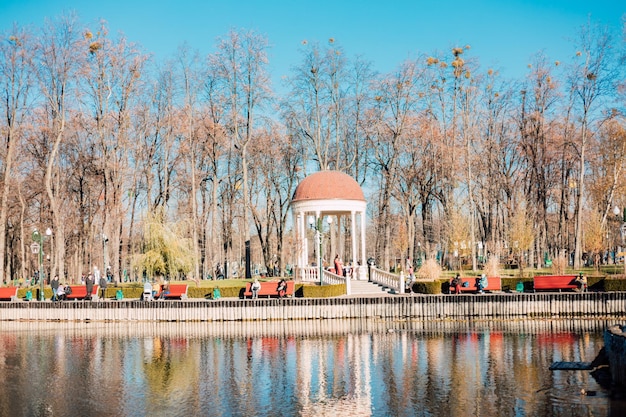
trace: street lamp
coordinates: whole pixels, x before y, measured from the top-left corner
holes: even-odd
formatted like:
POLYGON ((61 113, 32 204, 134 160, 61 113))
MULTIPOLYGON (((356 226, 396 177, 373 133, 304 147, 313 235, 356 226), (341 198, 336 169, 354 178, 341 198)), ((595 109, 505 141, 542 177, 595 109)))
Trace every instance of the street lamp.
MULTIPOLYGON (((625 243, 624 242, 624 236, 626 233, 626 208, 625 206, 622 221, 622 225, 620 226, 620 230, 621 244, 625 243)), ((615 206, 613 210, 614 215, 615 215, 617 219, 619 223, 619 216, 621 211, 619 207, 615 206)), ((621 254, 624 254, 624 269, 626 275, 626 255, 623 250, 621 254)))
MULTIPOLYGON (((40 288, 39 301, 45 301, 44 290, 43 263, 43 246, 44 238, 39 231, 35 229, 32 234, 33 241, 37 242, 38 246, 39 258, 39 282, 40 288)), ((45 232, 48 237, 52 235, 52 230, 48 227, 45 232)))
POLYGON ((108 240, 109 240, 107 235, 103 233, 102 235, 103 253, 103 261, 104 267, 102 273, 106 275, 104 275, 108 280, 107 274, 108 270, 107 249, 107 245, 106 247, 108 240))
MULTIPOLYGON (((313 216, 309 216, 309 222, 310 228, 315 229, 315 238, 318 245, 317 257, 317 261, 319 270, 320 286, 323 285, 323 268, 321 260, 322 244, 322 225, 323 227, 322 217, 318 217, 317 221, 316 223, 313 216)), ((332 222, 332 218, 327 216, 327 222, 329 225, 329 227, 332 222)))

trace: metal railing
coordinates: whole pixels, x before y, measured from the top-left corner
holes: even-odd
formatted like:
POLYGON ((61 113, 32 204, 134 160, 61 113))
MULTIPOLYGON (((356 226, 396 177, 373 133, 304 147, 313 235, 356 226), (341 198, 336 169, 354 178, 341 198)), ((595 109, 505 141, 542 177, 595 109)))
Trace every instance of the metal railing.
POLYGON ((370 281, 377 284, 394 290, 396 293, 401 294, 405 293, 405 289, 404 274, 402 273, 398 275, 379 269, 372 265, 370 268, 370 281))

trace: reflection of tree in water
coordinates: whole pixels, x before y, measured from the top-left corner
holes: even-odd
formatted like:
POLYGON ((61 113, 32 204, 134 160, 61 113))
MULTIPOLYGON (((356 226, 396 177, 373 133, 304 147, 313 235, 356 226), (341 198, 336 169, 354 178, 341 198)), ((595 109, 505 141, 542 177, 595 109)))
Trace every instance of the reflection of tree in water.
POLYGON ((198 380, 198 357, 194 343, 190 348, 187 340, 183 338, 166 338, 156 337, 151 340, 151 348, 150 357, 146 357, 143 364, 143 369, 147 386, 147 392, 150 392, 151 402, 153 397, 155 403, 174 404, 182 400, 192 392, 195 384, 189 382, 198 380), (176 401, 177 396, 181 397, 176 401))

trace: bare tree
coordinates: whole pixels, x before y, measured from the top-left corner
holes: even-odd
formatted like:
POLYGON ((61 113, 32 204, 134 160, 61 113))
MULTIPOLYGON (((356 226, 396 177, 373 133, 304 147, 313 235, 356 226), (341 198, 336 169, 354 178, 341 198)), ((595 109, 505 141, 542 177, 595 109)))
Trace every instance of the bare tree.
POLYGON ((0 278, 3 282, 7 283, 6 264, 6 236, 10 190, 15 188, 14 164, 17 150, 19 149, 30 101, 32 46, 30 42, 30 38, 24 29, 14 26, 9 34, 0 36, 0 95, 2 104, 0 108, 0 130, 4 141, 3 151, 0 155, 3 169, 2 175, 3 181, 0 205, 0 278))
POLYGON ((131 123, 131 114, 146 59, 135 46, 129 43, 122 37, 116 40, 110 39, 105 23, 101 22, 95 35, 88 29, 84 34, 89 53, 84 65, 80 70, 86 89, 86 106, 92 109, 94 135, 99 139, 98 143, 102 184, 101 212, 102 222, 98 240, 103 242, 103 258, 107 253, 111 259, 103 259, 103 272, 110 268, 115 281, 121 280, 121 245, 127 209, 124 205, 125 191, 129 185, 129 159, 134 141, 130 139, 131 123))
MULTIPOLYGON (((267 55, 269 44, 266 38, 252 31, 237 31, 231 30, 225 38, 218 40, 218 51, 210 57, 210 66, 215 69, 215 73, 228 100, 228 124, 232 146, 236 149, 240 159, 242 192, 243 200, 243 215, 242 230, 245 243, 249 251, 250 237, 250 228, 249 215, 250 207, 248 187, 248 149, 254 137, 254 130, 257 114, 269 98, 269 88, 270 82, 267 70, 267 55)), ((251 277, 248 263, 245 273, 247 278, 251 277)))
POLYGON ((575 144, 575 148, 579 163, 578 170, 578 183, 576 199, 575 247, 574 258, 574 267, 579 268, 581 264, 582 254, 583 222, 583 205, 585 193, 585 179, 589 139, 592 133, 591 124, 598 116, 594 111, 614 90, 616 73, 612 53, 612 40, 608 28, 598 27, 589 23, 580 31, 576 55, 578 59, 571 68, 568 80, 568 84, 573 95, 580 120, 580 140, 575 144))
POLYGON ((44 181, 46 192, 50 205, 50 210, 53 223, 55 250, 59 276, 63 277, 65 270, 65 213, 62 208, 61 203, 63 196, 62 191, 55 185, 59 184, 57 174, 59 150, 65 135, 66 124, 70 106, 70 99, 72 90, 76 91, 76 71, 83 61, 87 51, 80 39, 75 16, 70 15, 61 17, 57 22, 48 21, 43 29, 36 46, 35 68, 40 91, 45 99, 44 107, 48 113, 50 126, 46 126, 51 136, 51 147, 47 159, 44 181))

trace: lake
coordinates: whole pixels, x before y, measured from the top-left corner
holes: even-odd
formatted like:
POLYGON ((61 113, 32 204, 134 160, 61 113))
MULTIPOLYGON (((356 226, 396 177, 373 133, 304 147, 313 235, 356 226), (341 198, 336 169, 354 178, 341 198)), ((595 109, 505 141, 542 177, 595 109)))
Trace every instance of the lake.
POLYGON ((549 371, 553 361, 591 362, 603 346, 602 331, 621 320, 569 320, 399 321, 371 320, 333 320, 181 323, 126 323, 0 322, 0 416, 350 416, 626 416, 624 402, 613 401, 588 371, 549 371))

